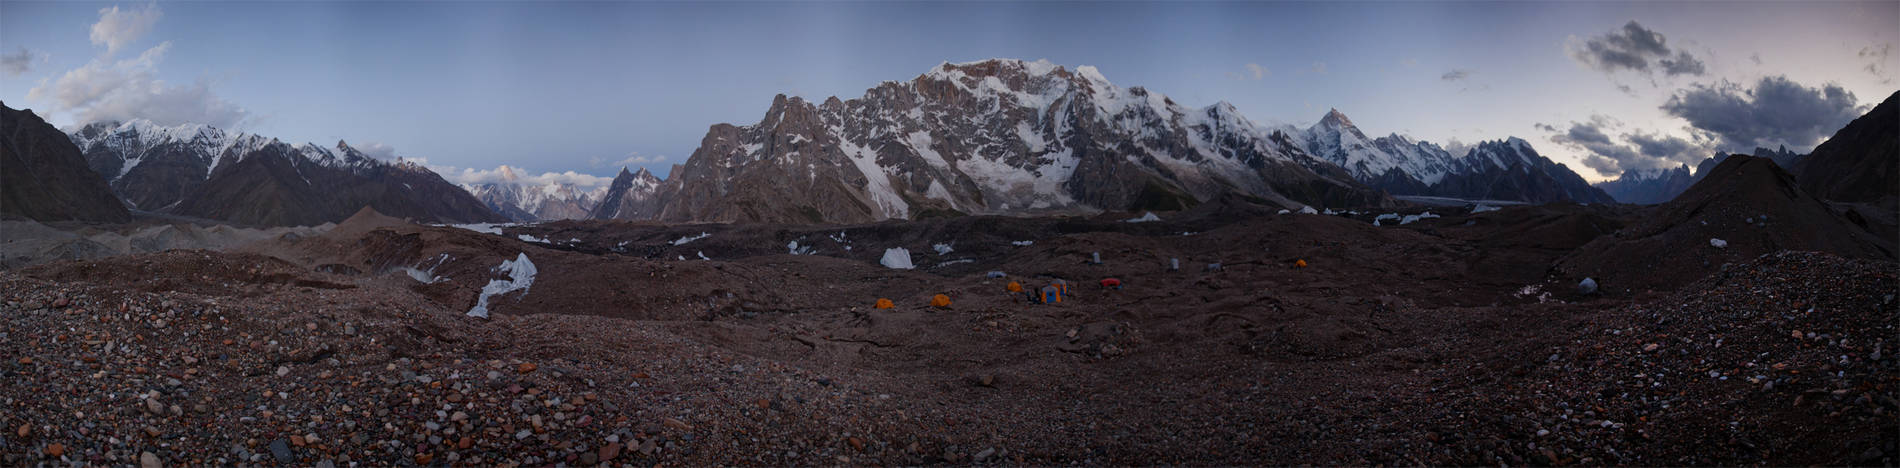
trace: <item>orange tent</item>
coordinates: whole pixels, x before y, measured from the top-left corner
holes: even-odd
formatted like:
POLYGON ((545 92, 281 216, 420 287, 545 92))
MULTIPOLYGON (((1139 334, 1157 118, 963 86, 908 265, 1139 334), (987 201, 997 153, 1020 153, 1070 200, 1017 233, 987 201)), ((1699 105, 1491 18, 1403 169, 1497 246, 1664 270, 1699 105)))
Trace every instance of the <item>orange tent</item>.
POLYGON ((875 304, 875 309, 890 309, 894 307, 894 303, 890 299, 884 298, 878 298, 875 304))
POLYGON ((1006 289, 1010 292, 1014 293, 1018 293, 1023 291, 1022 285, 1018 282, 1012 281, 1007 284, 1006 289))
POLYGON ((949 307, 952 303, 948 296, 943 294, 937 294, 930 300, 930 305, 934 307, 949 307))
POLYGON ((1303 268, 1307 267, 1307 262, 1306 262, 1302 259, 1296 261, 1295 266, 1299 268, 1303 268))

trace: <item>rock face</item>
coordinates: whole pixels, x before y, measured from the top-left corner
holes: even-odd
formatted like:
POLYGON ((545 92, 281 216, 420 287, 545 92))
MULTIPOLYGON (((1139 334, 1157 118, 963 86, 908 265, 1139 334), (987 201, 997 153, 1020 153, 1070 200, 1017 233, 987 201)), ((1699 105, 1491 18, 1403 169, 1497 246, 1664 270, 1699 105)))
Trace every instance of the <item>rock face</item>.
POLYGON ((1622 292, 1644 289, 1671 289, 1694 281, 1728 263, 1744 263, 1766 253, 1784 250, 1819 251, 1848 257, 1892 260, 1895 250, 1891 239, 1882 239, 1836 214, 1827 204, 1796 186, 1794 178, 1768 159, 1736 154, 1727 158, 1691 188, 1613 235, 1597 238, 1557 262, 1558 272, 1576 278, 1595 277, 1606 291, 1622 292), (1721 239, 1720 248, 1710 240, 1721 239))
POLYGON ((136 209, 254 225, 313 225, 343 220, 367 205, 385 214, 428 222, 499 222, 507 220, 465 191, 418 164, 405 160, 387 161, 372 158, 340 141, 331 149, 308 143, 295 146, 258 135, 228 132, 202 125, 159 126, 143 119, 129 122, 103 122, 86 125, 68 137, 83 150, 87 164, 97 171, 119 196, 136 209))
MULTIPOLYGON (((856 100, 831 98, 820 104, 780 95, 759 123, 750 126, 714 125, 686 163, 676 168, 658 191, 655 218, 668 221, 857 222, 964 214, 1009 214, 1184 208, 1232 191, 1283 206, 1360 206, 1392 203, 1386 196, 1357 182, 1331 164, 1307 154, 1294 137, 1253 124, 1225 103, 1192 110, 1148 89, 1116 87, 1090 66, 1069 70, 1049 63, 1000 60, 941 65, 907 82, 884 82, 856 100)), ((644 212, 618 207, 609 216, 624 219, 644 219, 644 212)))
MULTIPOLYGON (((588 218, 591 210, 597 205, 606 193, 606 188, 584 189, 571 184, 556 182, 537 184, 515 182, 511 172, 504 172, 510 175, 505 182, 460 185, 466 190, 493 210, 517 222, 530 222, 588 218)), ((504 171, 511 171, 504 165, 504 171)))
POLYGON ((1617 179, 1596 184, 1596 187, 1603 190, 1618 202, 1634 204, 1659 204, 1669 201, 1692 185, 1697 179, 1686 164, 1673 169, 1637 170, 1627 170, 1617 179))
POLYGON ((1437 145, 1395 134, 1375 139, 1368 138, 1342 113, 1334 109, 1312 126, 1304 129, 1283 125, 1280 131, 1300 138, 1296 143, 1309 153, 1338 165, 1358 181, 1397 195, 1418 195, 1473 199, 1515 200, 1536 203, 1567 201, 1586 203, 1605 203, 1613 201, 1609 195, 1596 188, 1565 166, 1540 155, 1526 141, 1516 138, 1481 143, 1462 155, 1455 155, 1437 145))
POLYGON ((29 110, 15 110, 0 103, 0 216, 28 218, 41 221, 62 221, 123 222, 131 219, 128 210, 113 194, 98 174, 88 167, 80 152, 64 134, 29 110))
POLYGON ((1896 92, 1865 115, 1849 123, 1808 155, 1795 161, 1791 170, 1796 174, 1802 188, 1822 198, 1835 201, 1872 203, 1890 211, 1900 204, 1900 134, 1900 103, 1900 92, 1896 92))
POLYGON ((624 166, 585 217, 592 219, 651 219, 656 217, 660 210, 657 194, 663 182, 644 168, 636 172, 629 172, 624 166))

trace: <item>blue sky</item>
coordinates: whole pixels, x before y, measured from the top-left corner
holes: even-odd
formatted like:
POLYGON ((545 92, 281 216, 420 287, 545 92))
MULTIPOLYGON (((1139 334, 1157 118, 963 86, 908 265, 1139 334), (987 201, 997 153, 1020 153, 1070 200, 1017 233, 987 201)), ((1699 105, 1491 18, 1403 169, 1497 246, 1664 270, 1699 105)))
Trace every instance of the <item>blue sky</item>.
POLYGON ((1142 86, 1194 107, 1228 100, 1255 121, 1309 124, 1336 107, 1374 136, 1397 132, 1443 144, 1518 136, 1594 181, 1622 169, 1672 165, 1712 151, 1764 141, 1812 145, 1815 131, 1717 118, 1720 109, 1778 115, 1779 107, 1835 106, 1817 117, 1834 127, 1847 110, 1863 110, 1895 91, 1893 49, 1900 2, 1466 3, 1416 2, 1264 3, 906 3, 328 2, 48 3, 0 2, 0 101, 48 114, 57 126, 89 119, 138 117, 209 123, 299 142, 340 140, 426 161, 453 178, 478 178, 504 163, 529 173, 564 172, 610 176, 623 162, 665 174, 669 165, 685 161, 712 123, 755 124, 776 94, 853 98, 883 80, 909 80, 939 63, 1007 57, 1095 67, 1120 86, 1142 86), (1649 50, 1617 41, 1635 33, 1667 41, 1649 50), (1687 53, 1695 70, 1673 73, 1661 64, 1687 53), (1643 59, 1643 69, 1615 60, 1619 46, 1643 59), (1853 101, 1826 97, 1851 92, 1853 101))

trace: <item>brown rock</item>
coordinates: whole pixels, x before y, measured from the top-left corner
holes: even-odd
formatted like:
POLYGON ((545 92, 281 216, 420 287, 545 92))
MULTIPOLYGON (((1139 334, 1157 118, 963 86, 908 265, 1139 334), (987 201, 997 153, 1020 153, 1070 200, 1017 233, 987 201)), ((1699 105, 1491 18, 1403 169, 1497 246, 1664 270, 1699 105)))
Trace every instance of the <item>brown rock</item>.
POLYGON ((67 448, 63 444, 53 443, 44 448, 43 453, 49 456, 58 457, 63 455, 67 448))
POLYGON ((458 449, 465 450, 471 448, 473 444, 473 439, 468 436, 464 436, 458 441, 457 446, 458 449))
POLYGON ((603 462, 610 461, 618 457, 623 449, 623 445, 617 442, 612 442, 600 448, 598 452, 598 459, 603 462))
POLYGON ((690 431, 694 429, 694 426, 676 418, 666 417, 663 421, 664 425, 670 428, 683 431, 690 431))
POLYGON ((433 459, 433 454, 423 453, 415 455, 415 463, 418 465, 428 465, 433 459))
POLYGON ((854 448, 859 451, 864 451, 864 443, 862 439, 855 437, 850 437, 845 440, 854 448))
POLYGON ((537 368, 536 364, 530 363, 523 363, 518 366, 518 372, 524 374, 534 372, 537 368))
POLYGON ((23 424, 19 426, 18 431, 16 431, 18 438, 24 439, 28 437, 31 433, 31 428, 30 424, 23 424))

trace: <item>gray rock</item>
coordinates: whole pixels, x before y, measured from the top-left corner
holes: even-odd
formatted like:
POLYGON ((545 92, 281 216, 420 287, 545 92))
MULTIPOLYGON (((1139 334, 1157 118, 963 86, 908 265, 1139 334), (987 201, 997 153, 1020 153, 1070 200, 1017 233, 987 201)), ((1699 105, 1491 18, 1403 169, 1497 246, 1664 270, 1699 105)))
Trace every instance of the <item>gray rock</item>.
POLYGON ((1586 278, 1580 282, 1578 286, 1578 294, 1587 295, 1595 294, 1598 290, 1598 283, 1592 278, 1586 278))
POLYGON ((280 463, 289 463, 294 461, 294 456, 290 449, 287 441, 283 439, 276 439, 270 443, 269 448, 274 458, 280 463))

